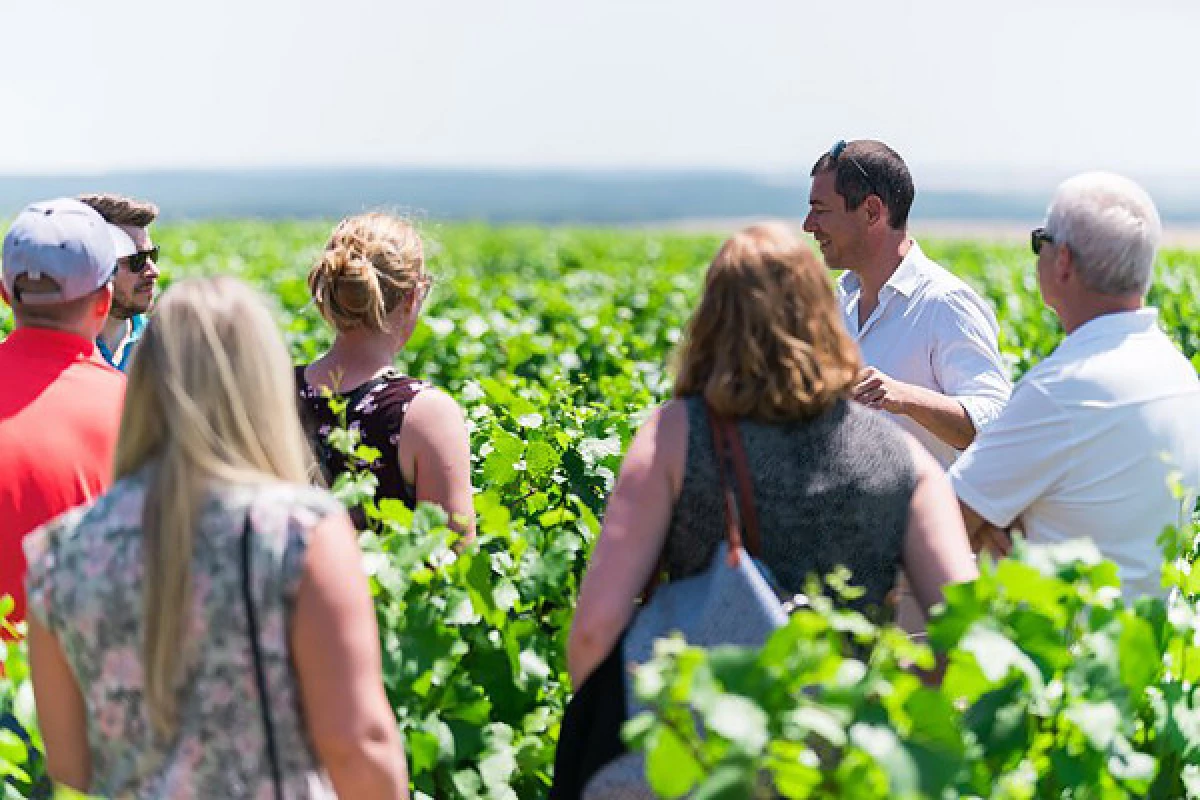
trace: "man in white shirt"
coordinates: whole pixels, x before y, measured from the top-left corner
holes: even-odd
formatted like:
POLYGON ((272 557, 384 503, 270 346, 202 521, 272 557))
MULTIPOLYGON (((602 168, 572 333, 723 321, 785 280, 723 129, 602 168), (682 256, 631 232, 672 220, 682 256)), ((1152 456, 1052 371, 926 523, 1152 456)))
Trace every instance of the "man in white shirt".
POLYGON ((1200 382, 1193 367, 1158 326, 1156 309, 1143 307, 1162 226, 1150 196, 1129 180, 1107 173, 1088 173, 1068 180, 1057 189, 1044 226, 1031 234, 1043 302, 1056 312, 1067 335, 1056 350, 1018 382, 1007 408, 959 459, 950 472, 973 541, 1003 554, 1011 545, 1005 530, 1018 521, 1029 541, 1046 543, 1090 536, 1104 556, 1116 562, 1127 597, 1161 593, 1161 555, 1155 539, 1164 527, 1190 512, 1194 498, 1178 500, 1169 489, 1169 475, 1175 472, 1189 491, 1200 487, 1200 382))
POLYGON ((911 176, 902 158, 884 143, 871 140, 839 142, 816 162, 804 229, 814 235, 829 268, 846 270, 837 286, 846 327, 857 340, 867 368, 855 392, 855 400, 888 413, 923 444, 947 468, 983 427, 999 416, 1012 388, 997 345, 998 327, 993 310, 971 287, 925 256, 907 233, 907 219, 915 194, 911 176))

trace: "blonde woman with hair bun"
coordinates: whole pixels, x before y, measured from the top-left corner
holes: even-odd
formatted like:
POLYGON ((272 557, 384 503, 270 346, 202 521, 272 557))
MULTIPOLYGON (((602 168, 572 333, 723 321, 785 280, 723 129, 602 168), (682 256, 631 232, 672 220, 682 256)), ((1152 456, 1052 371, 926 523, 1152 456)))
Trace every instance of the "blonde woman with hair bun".
MULTIPOLYGON (((345 458, 327 443, 327 432, 343 423, 360 432, 363 443, 380 450, 381 458, 369 468, 378 479, 376 498, 395 498, 411 508, 424 500, 441 506, 447 513, 451 526, 472 537, 475 527, 470 478, 469 440, 461 408, 448 394, 425 381, 403 375, 393 366, 397 355, 411 337, 432 281, 426 267, 422 242, 411 221, 387 213, 370 213, 344 219, 337 225, 307 281, 318 310, 337 332, 331 349, 312 363, 295 368, 302 420, 327 481, 347 469, 345 458), (331 412, 327 394, 332 393, 346 403, 346 420, 340 420, 331 412)), ((360 508, 351 513, 360 527, 366 520, 360 508)))
POLYGON ((29 642, 36 704, 51 776, 87 794, 123 797, 409 798, 403 744, 383 687, 377 626, 354 529, 346 513, 327 491, 307 485, 308 447, 295 415, 290 359, 269 311, 251 289, 232 277, 186 281, 167 290, 147 328, 130 370, 111 490, 92 505, 69 512, 28 537, 29 642))

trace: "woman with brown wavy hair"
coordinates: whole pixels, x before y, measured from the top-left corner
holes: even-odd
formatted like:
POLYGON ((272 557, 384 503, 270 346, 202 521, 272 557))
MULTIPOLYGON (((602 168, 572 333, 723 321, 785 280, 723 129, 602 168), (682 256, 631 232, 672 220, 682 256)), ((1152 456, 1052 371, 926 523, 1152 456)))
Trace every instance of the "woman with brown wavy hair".
POLYGON ((855 604, 865 609, 882 607, 902 564, 925 610, 942 599, 942 585, 974 578, 976 571, 955 497, 941 469, 923 448, 891 422, 850 400, 862 364, 856 346, 844 329, 825 269, 783 224, 766 224, 749 228, 726 240, 707 271, 701 303, 690 321, 680 355, 674 398, 651 414, 628 449, 583 584, 568 644, 568 669, 577 688, 610 653, 633 614, 636 600, 660 560, 670 579, 683 579, 706 568, 725 532, 723 497, 707 410, 735 419, 748 461, 761 541, 760 558, 783 590, 799 593, 810 575, 822 576, 843 565, 866 594, 855 604))

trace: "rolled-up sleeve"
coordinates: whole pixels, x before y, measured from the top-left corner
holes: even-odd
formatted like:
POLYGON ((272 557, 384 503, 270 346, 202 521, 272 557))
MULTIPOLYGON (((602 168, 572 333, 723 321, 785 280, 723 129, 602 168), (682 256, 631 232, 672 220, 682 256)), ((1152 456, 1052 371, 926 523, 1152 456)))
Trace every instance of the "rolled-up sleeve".
POLYGON ((934 342, 931 355, 934 375, 942 393, 958 401, 971 419, 978 433, 998 418, 1008 401, 1012 388, 1008 372, 998 348, 998 325, 993 311, 976 293, 965 288, 947 292, 938 305, 934 320, 934 342))

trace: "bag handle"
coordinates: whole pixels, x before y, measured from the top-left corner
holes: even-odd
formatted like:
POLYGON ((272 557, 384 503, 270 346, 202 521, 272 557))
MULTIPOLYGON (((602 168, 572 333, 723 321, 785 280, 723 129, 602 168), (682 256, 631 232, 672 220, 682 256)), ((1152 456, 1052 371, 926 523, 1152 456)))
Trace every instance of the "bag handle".
POLYGON ((745 452, 735 420, 718 414, 706 402, 706 411, 709 418, 719 465, 719 475, 726 502, 727 534, 732 563, 736 563, 735 553, 743 546, 742 532, 745 534, 745 549, 754 557, 761 557, 761 542, 753 493, 753 485, 745 452), (733 482, 728 478, 732 472, 733 482), (732 483, 736 483, 736 493, 733 487, 732 483))
MULTIPOLYGON (((730 565, 736 567, 743 547, 754 557, 761 557, 761 547, 751 479, 747 460, 736 423, 732 419, 717 414, 706 401, 705 407, 718 465, 718 477, 725 502, 726 530, 730 565), (728 476, 729 471, 735 476, 740 499, 735 494, 728 476), (744 524, 746 532, 745 546, 741 532, 744 524)), ((653 594, 664 568, 665 555, 661 554, 641 594, 642 602, 648 601, 653 594)))
POLYGON ((260 648, 258 623, 251 588, 251 564, 252 548, 251 543, 252 529, 248 512, 241 536, 241 571, 243 600, 250 634, 250 642, 253 659, 256 684, 270 767, 276 800, 284 800, 282 779, 278 754, 268 700, 266 673, 264 667, 260 648))

